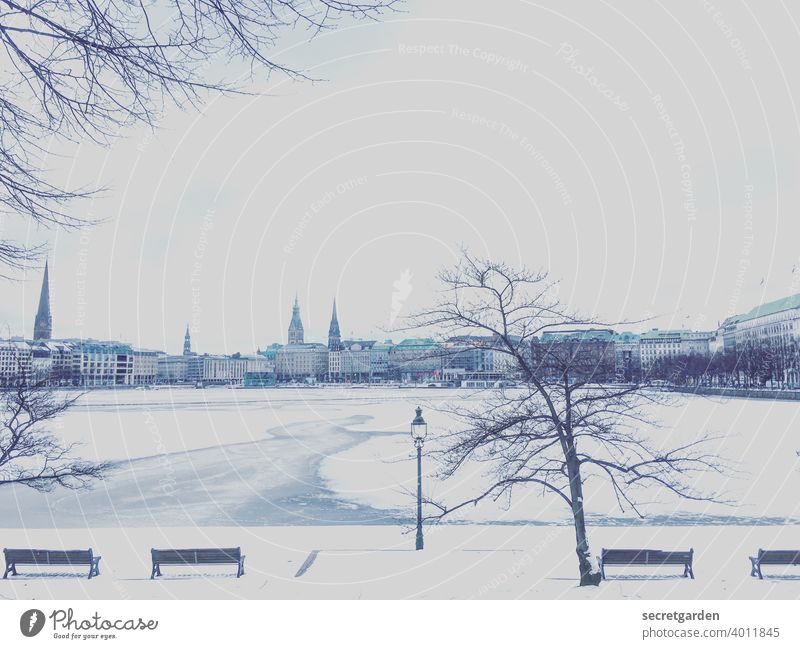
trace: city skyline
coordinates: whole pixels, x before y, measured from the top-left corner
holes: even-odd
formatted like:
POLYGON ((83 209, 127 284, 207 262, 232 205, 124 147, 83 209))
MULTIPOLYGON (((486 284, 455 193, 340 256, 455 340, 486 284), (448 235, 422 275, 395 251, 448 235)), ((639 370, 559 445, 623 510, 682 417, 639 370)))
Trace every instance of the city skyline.
MULTIPOLYGON (((332 297, 332 309, 326 337, 312 337, 306 340, 299 297, 295 293, 286 335, 279 340, 271 340, 264 344, 256 344, 255 351, 274 345, 312 343, 325 343, 328 349, 335 350, 339 348, 344 340, 355 341, 367 340, 390 341, 392 332, 387 332, 389 336, 371 338, 354 332, 345 337, 341 336, 337 307, 337 297, 332 297)), ((761 309, 780 302, 788 302, 800 297, 799 293, 754 305, 736 314, 731 314, 722 319, 718 319, 715 325, 702 330, 689 328, 684 325, 665 329, 649 326, 644 322, 633 319, 616 323, 604 323, 609 326, 622 327, 621 333, 631 333, 638 336, 655 331, 700 331, 716 334, 722 330, 726 322, 740 316, 757 313, 761 309)), ((46 259, 39 292, 39 300, 34 322, 33 336, 29 338, 23 335, 9 335, 9 339, 40 340, 45 339, 62 340, 71 338, 53 334, 53 318, 50 305, 49 260, 46 259)), ((192 352, 191 335, 191 324, 187 322, 182 339, 182 347, 183 355, 192 352)), ((121 338, 102 338, 90 335, 81 338, 85 340, 106 340, 134 344, 121 338)), ((403 338, 414 338, 413 331, 400 331, 403 338)), ((226 354, 238 352, 250 353, 254 350, 236 350, 220 352, 226 354)), ((157 350, 145 345, 134 345, 139 348, 157 350)), ((157 349, 168 354, 171 352, 166 349, 157 349)), ((204 351, 200 354, 221 353, 204 351)), ((418 337, 427 337, 424 331, 418 337)))
MULTIPOLYGON (((610 15, 592 33, 559 16, 579 9, 510 7, 509 22, 529 25, 533 14, 547 36, 533 40, 482 26, 480 7, 410 2, 413 21, 397 16, 323 35, 305 55, 299 41, 286 43, 285 56, 333 83, 293 84, 276 77, 265 87, 254 82, 254 96, 214 98, 198 116, 171 109, 164 113, 156 133, 135 127, 103 149, 84 142, 68 164, 56 148, 45 162, 56 182, 111 188, 76 206, 86 217, 108 219, 76 232, 30 229, 9 216, 2 221, 4 236, 49 247, 53 309, 63 335, 129 339, 147 347, 180 349, 181 325, 189 318, 199 345, 213 351, 254 348, 265 339, 281 340, 287 325, 286 306, 297 292, 305 308, 307 336, 324 341, 332 295, 347 313, 344 335, 358 322, 372 338, 393 321, 393 302, 402 302, 399 315, 431 303, 435 270, 455 261, 461 243, 480 254, 551 271, 570 305, 610 321, 655 315, 654 326, 708 326, 745 307, 799 292, 800 276, 790 217, 800 209, 793 171, 800 167, 800 141, 786 83, 773 59, 791 44, 778 8, 763 8, 759 24, 777 35, 768 43, 744 7, 730 7, 725 17, 764 74, 757 79, 737 61, 713 20, 686 7, 673 7, 663 23, 637 11, 636 21, 658 33, 657 48, 642 49, 635 33, 610 15), (582 75, 588 70, 625 102, 626 110, 605 98, 582 75), (730 61, 722 87, 710 62, 730 61), (696 43, 703 43, 708 60, 698 65, 696 43), (497 53, 494 64, 475 52, 497 53), (394 287, 410 276, 408 291, 394 287), (455 12, 465 20, 445 20, 455 12)), ((0 287, 0 326, 28 336, 38 298, 40 268, 0 287)))

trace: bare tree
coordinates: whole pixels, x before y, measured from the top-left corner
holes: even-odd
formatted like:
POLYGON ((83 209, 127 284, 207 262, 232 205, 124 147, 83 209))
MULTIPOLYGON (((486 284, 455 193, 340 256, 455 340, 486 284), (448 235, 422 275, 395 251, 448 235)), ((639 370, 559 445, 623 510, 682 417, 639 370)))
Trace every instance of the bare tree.
MULTIPOLYGON (((281 35, 291 30, 305 30, 310 36, 335 26, 343 17, 376 18, 400 0, 367 0, 351 2, 336 0, 177 0, 171 2, 116 0, 0 0, 0 52, 3 56, 0 80, 0 210, 49 227, 78 227, 87 221, 70 213, 68 203, 91 192, 81 188, 63 188, 50 183, 41 171, 47 141, 54 136, 76 140, 86 137, 102 143, 132 121, 152 125, 167 101, 181 106, 196 105, 206 90, 235 90, 226 78, 211 78, 211 69, 226 70, 229 62, 243 62, 254 74, 279 72, 294 78, 307 78, 305 74, 273 58, 269 53, 281 35)), ((36 257, 39 250, 0 240, 0 263, 19 268, 36 257)))
POLYGON ((79 397, 58 398, 52 389, 38 385, 22 385, 0 392, 0 407, 2 411, 0 425, 0 486, 15 484, 23 485, 39 491, 50 491, 58 486, 74 489, 88 488, 92 481, 104 478, 110 468, 110 463, 96 463, 72 457, 77 444, 65 444, 47 429, 47 425, 69 409, 79 397))
POLYGON ((641 487, 652 487, 692 500, 717 500, 717 496, 697 489, 696 479, 708 471, 723 472, 720 460, 702 449, 706 436, 673 449, 664 449, 650 441, 640 428, 652 424, 652 406, 667 398, 663 393, 645 390, 640 384, 616 385, 608 381, 613 375, 613 353, 607 344, 577 334, 545 343, 541 335, 549 329, 600 324, 573 314, 559 302, 554 285, 545 275, 465 255, 458 267, 439 274, 444 289, 436 306, 411 316, 412 327, 437 328, 445 336, 468 335, 488 337, 487 348, 508 361, 521 379, 520 388, 492 392, 479 407, 452 405, 446 407, 458 423, 455 429, 444 433, 435 452, 442 464, 442 477, 449 478, 470 462, 483 463, 490 484, 469 500, 451 505, 428 501, 437 513, 428 518, 438 519, 486 499, 511 498, 515 490, 532 486, 561 499, 570 510, 574 524, 581 585, 598 585, 601 575, 587 539, 584 489, 588 477, 599 477, 609 481, 621 510, 629 508, 641 516, 636 494, 641 487))

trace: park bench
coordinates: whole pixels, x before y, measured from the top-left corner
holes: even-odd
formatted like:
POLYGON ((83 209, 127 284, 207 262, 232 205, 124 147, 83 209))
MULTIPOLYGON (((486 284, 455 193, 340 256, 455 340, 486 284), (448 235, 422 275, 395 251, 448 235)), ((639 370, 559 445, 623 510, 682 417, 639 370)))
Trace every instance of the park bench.
POLYGON ((751 564, 751 576, 758 576, 759 579, 763 579, 761 565, 800 565, 800 550, 767 550, 759 549, 757 557, 749 557, 751 564))
POLYGON ((161 575, 161 567, 171 565, 189 566, 200 565, 219 565, 230 564, 237 565, 237 578, 244 574, 244 562, 245 556, 241 554, 241 548, 231 548, 163 549, 151 549, 152 563, 151 579, 161 575))
POLYGON ((16 565, 53 566, 89 566, 88 579, 99 574, 99 568, 100 556, 94 556, 91 547, 87 550, 49 550, 27 549, 4 549, 5 567, 3 579, 7 579, 9 572, 14 576, 18 574, 16 565))
POLYGON ((605 565, 630 566, 634 565, 641 566, 655 566, 678 565, 684 567, 683 577, 690 577, 694 580, 693 567, 693 549, 686 551, 668 551, 641 549, 607 549, 603 548, 600 559, 601 575, 605 580, 605 565))

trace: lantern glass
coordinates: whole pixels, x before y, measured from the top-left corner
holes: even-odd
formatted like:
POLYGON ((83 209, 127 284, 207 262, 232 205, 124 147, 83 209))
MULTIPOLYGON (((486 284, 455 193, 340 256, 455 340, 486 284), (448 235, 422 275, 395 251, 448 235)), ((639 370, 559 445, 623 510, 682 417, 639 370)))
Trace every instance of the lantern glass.
POLYGON ((418 406, 416 409, 416 416, 411 424, 411 433, 412 437, 415 442, 423 442, 427 435, 427 424, 422 416, 422 409, 418 406))

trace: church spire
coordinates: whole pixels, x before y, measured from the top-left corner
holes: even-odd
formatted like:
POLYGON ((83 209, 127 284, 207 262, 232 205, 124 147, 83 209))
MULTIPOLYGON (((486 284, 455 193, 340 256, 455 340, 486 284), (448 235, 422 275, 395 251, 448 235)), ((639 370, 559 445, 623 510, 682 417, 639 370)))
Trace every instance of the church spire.
POLYGON ((187 322, 185 333, 183 349, 183 355, 191 355, 191 339, 190 335, 189 326, 187 322))
POLYGON ((341 340, 340 329, 337 315, 336 300, 334 297, 332 315, 328 335, 328 348, 333 351, 341 350, 341 340))
POLYGON ((303 327, 300 315, 300 309, 297 296, 296 295, 292 311, 292 316, 288 331, 288 344, 302 344, 304 341, 304 334, 303 327))
POLYGON ((49 278, 49 272, 48 263, 46 259, 41 289, 38 308, 34 324, 34 332, 33 336, 34 340, 45 340, 52 338, 52 317, 50 309, 49 278))

